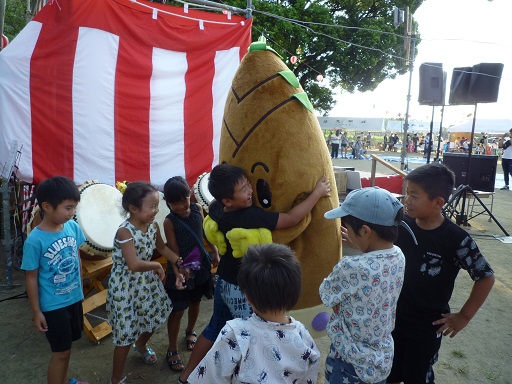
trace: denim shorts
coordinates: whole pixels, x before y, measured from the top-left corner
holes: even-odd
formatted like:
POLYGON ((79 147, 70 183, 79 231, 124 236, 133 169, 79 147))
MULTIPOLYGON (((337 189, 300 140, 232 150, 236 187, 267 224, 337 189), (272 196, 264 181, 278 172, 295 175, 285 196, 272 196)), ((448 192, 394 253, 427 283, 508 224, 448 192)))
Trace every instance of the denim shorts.
MULTIPOLYGON (((325 384, 366 384, 356 375, 355 369, 353 365, 342 360, 337 354, 335 349, 333 345, 331 344, 329 353, 326 359, 325 368, 325 384)), ((386 379, 381 381, 374 384, 386 384, 386 379)))
POLYGON ((235 318, 246 318, 252 315, 252 310, 245 296, 240 290, 239 286, 228 283, 220 278, 218 278, 216 284, 214 295, 214 300, 213 313, 210 321, 204 330, 202 334, 205 338, 211 341, 215 341, 218 335, 226 323, 226 322, 235 318))

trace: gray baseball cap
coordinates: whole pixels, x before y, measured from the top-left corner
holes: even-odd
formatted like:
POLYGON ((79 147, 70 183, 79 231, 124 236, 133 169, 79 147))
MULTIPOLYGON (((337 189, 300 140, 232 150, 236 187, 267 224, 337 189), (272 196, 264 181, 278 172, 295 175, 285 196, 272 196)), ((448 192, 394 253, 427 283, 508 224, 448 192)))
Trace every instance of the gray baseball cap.
POLYGON ((325 213, 324 217, 328 219, 342 218, 350 215, 366 222, 384 226, 403 226, 411 235, 416 245, 418 245, 416 238, 410 227, 403 221, 396 219, 397 214, 403 205, 399 200, 386 190, 378 187, 368 187, 355 190, 349 193, 342 204, 338 207, 325 213))
POLYGON ((331 219, 342 218, 349 215, 369 223, 385 226, 398 226, 402 222, 395 220, 400 209, 403 208, 403 204, 387 190, 376 187, 369 187, 354 190, 347 195, 344 201, 339 207, 329 211, 324 214, 325 218, 331 219))

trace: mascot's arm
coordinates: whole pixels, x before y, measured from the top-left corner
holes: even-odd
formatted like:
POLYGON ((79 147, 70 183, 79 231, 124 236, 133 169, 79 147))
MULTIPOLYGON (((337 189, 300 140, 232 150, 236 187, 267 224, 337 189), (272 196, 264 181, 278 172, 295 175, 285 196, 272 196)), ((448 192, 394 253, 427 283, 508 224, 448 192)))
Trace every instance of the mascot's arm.
POLYGON ((226 236, 230 243, 233 250, 233 257, 238 258, 242 257, 246 253, 249 246, 254 245, 263 244, 267 244, 272 243, 272 234, 268 229, 264 228, 247 229, 241 228, 235 228, 227 232, 226 236))
POLYGON ((218 228, 218 224, 208 215, 203 222, 203 229, 206 237, 209 242, 217 247, 218 251, 220 255, 224 255, 226 253, 227 247, 224 235, 222 233, 218 228))

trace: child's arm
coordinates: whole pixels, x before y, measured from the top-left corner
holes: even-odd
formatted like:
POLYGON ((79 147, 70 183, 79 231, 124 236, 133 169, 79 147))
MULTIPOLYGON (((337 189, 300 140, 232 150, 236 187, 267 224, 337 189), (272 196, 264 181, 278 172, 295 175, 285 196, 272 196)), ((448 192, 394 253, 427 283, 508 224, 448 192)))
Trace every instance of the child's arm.
MULTIPOLYGON (((211 258, 211 262, 213 267, 217 267, 220 260, 219 252, 218 251, 217 247, 208 240, 205 235, 203 230, 203 237, 206 242, 212 251, 211 258)), ((196 203, 203 217, 203 223, 204 221, 204 213, 203 209, 201 205, 196 203)))
POLYGON ((134 272, 138 272, 155 271, 158 275, 161 280, 165 277, 165 273, 160 263, 153 261, 142 260, 138 258, 136 252, 131 232, 125 228, 119 228, 116 235, 116 239, 122 251, 123 256, 129 269, 134 272))
MULTIPOLYGON (((173 223, 167 218, 165 218, 163 223, 165 235, 167 241, 167 245, 174 254, 179 255, 179 247, 177 243, 174 227, 173 223)), ((188 273, 186 273, 186 270, 179 270, 177 263, 173 263, 170 259, 167 267, 171 266, 174 272, 175 276, 178 276, 179 272, 183 274, 186 280, 188 280, 188 273)))
POLYGON ((291 209, 286 213, 280 213, 275 230, 276 229, 289 228, 297 224, 309 213, 320 198, 323 197, 330 196, 330 181, 324 176, 317 182, 317 183, 312 193, 303 201, 291 209))
POLYGON ((33 320, 34 325, 39 332, 46 332, 48 329, 45 317, 40 308, 39 302, 38 289, 38 268, 33 270, 26 270, 26 286, 27 292, 32 310, 34 315, 33 320))
MULTIPOLYGON (((159 253, 165 257, 168 261, 168 268, 171 264, 176 277, 175 285, 177 289, 185 289, 183 284, 186 280, 184 276, 180 273, 178 267, 178 263, 182 260, 179 256, 179 251, 176 240, 174 234, 174 227, 172 230, 172 235, 170 232, 171 238, 171 242, 174 241, 174 245, 176 251, 168 247, 164 242, 161 236, 160 231, 157 225, 156 242, 156 248, 159 253)), ((165 219, 164 222, 164 229, 166 232, 166 238, 169 240, 167 236, 168 231, 165 228, 165 221, 169 221, 168 225, 171 224, 169 220, 165 219)))
POLYGON ((454 313, 442 314, 443 318, 433 322, 433 325, 443 325, 438 329, 437 333, 446 336, 450 335, 450 338, 452 338, 465 327, 474 316, 486 299, 495 281, 494 274, 483 278, 475 282, 469 297, 459 312, 454 313))

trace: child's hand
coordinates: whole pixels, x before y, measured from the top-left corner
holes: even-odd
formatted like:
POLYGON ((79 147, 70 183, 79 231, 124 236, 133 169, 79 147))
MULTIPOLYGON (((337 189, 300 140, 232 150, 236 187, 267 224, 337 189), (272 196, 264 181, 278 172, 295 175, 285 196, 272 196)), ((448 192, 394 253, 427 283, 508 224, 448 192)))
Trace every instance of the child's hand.
POLYGON ((179 272, 176 276, 176 278, 175 285, 178 290, 182 290, 186 288, 186 280, 184 276, 180 273, 179 272))
POLYGON ((330 190, 331 192, 330 183, 326 176, 322 176, 318 181, 313 192, 318 194, 322 197, 330 196, 330 190))
POLYGON ((214 268, 218 267, 218 265, 220 261, 220 257, 218 252, 216 248, 213 252, 212 259, 212 265, 214 268))
POLYGON ((341 227, 342 241, 346 242, 351 248, 356 249, 357 249, 356 246, 351 239, 348 234, 348 231, 346 227, 342 226, 341 227))
POLYGON ((165 276, 165 272, 161 264, 157 262, 155 263, 159 266, 153 271, 158 275, 158 278, 162 281, 164 280, 165 276))
POLYGON ((451 339, 464 328, 468 324, 470 319, 458 312, 454 313, 442 314, 443 318, 436 321, 431 324, 436 325, 442 325, 437 331, 438 334, 442 334, 445 336, 449 335, 451 339))
POLYGON ((38 312, 38 313, 34 315, 33 320, 34 325, 38 332, 44 332, 48 331, 48 328, 44 314, 42 312, 38 312))

